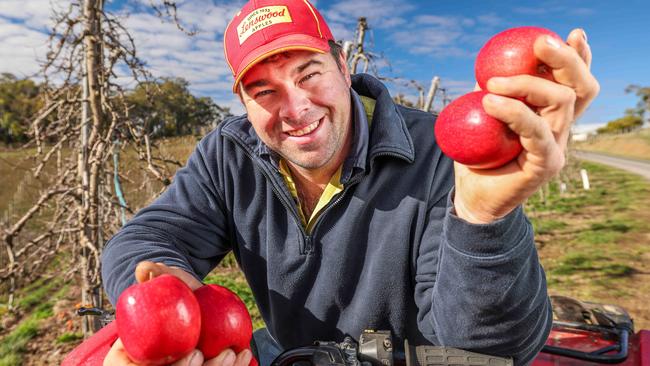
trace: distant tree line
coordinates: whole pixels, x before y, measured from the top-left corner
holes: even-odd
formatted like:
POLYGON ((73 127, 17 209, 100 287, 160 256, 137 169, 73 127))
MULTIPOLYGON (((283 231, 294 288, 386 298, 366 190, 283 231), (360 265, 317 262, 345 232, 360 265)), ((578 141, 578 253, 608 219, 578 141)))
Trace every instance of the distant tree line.
POLYGON ((650 87, 643 87, 636 85, 630 85, 624 90, 628 93, 635 93, 639 99, 635 108, 626 109, 624 116, 609 122, 603 127, 597 129, 597 134, 605 134, 630 132, 643 127, 646 118, 650 113, 650 87))
POLYGON ((621 118, 616 119, 608 122, 606 126, 597 129, 597 134, 618 133, 624 133, 633 131, 639 128, 643 125, 643 121, 641 117, 637 115, 628 114, 621 118))
MULTIPOLYGON (((189 83, 181 78, 164 78, 157 81, 142 83, 126 94, 126 102, 130 107, 130 117, 147 133, 154 138, 194 134, 199 134, 215 126, 224 118, 230 114, 229 108, 217 105, 210 97, 198 97, 189 92, 189 83)), ((29 138, 32 118, 43 105, 41 94, 43 86, 28 78, 20 79, 10 73, 1 73, 0 78, 0 140, 6 144, 26 142, 29 138)))

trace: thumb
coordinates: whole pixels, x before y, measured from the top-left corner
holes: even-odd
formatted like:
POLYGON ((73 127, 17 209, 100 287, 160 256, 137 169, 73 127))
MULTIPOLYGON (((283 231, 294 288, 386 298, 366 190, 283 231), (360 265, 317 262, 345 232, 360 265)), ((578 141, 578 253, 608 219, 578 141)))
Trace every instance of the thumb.
POLYGON ((138 263, 135 270, 135 278, 138 283, 142 283, 164 274, 170 274, 180 279, 185 283, 193 290, 194 290, 202 286, 202 283, 196 279, 193 275, 178 267, 171 267, 161 263, 157 263, 149 261, 143 261, 138 263))

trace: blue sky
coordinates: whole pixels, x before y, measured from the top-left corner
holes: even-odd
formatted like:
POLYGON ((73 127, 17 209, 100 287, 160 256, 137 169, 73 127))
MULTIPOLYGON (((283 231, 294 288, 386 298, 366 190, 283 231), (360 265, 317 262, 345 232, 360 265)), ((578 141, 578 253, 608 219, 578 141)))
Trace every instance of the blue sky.
MULTIPOLYGON (((593 128, 623 115, 625 109, 635 106, 636 97, 623 91, 628 84, 650 85, 650 36, 646 25, 650 8, 650 0, 611 1, 472 1, 464 0, 446 1, 342 0, 332 1, 318 0, 314 3, 328 21, 336 39, 353 40, 357 16, 367 16, 371 29, 367 37, 366 49, 379 55, 378 64, 381 75, 415 80, 426 87, 434 75, 440 76, 443 85, 454 97, 470 91, 474 83, 473 66, 475 56, 481 46, 490 36, 513 26, 532 25, 547 27, 564 37, 576 26, 586 29, 594 56, 592 69, 601 85, 601 93, 577 124, 579 130, 593 128)), ((124 22, 135 38, 140 53, 156 76, 178 76, 189 80, 194 93, 213 97, 218 104, 228 105, 236 112, 243 111, 229 90, 232 78, 223 58, 221 40, 227 21, 244 1, 178 0, 180 17, 184 25, 196 28, 200 33, 191 39, 177 30, 172 24, 164 23, 145 10, 149 0, 107 0, 107 11, 129 15, 124 22)), ((66 5, 65 0, 1 0, 0 13, 0 72, 11 72, 20 76, 33 75, 38 68, 38 59, 44 56, 51 4, 66 5)), ((414 99, 415 89, 395 84, 390 86, 392 93, 402 92, 414 99)), ((125 74, 123 83, 130 84, 125 74)))

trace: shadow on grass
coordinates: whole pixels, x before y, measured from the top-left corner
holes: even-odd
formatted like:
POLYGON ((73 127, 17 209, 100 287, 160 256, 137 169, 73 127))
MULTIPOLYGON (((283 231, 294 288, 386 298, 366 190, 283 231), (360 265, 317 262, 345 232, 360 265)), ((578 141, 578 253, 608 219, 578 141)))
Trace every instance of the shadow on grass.
POLYGON ((592 277, 621 278, 630 276, 638 272, 636 269, 626 264, 621 263, 611 262, 611 259, 601 255, 589 255, 581 253, 570 254, 561 259, 559 263, 550 270, 550 273, 553 277, 558 276, 568 276, 580 273, 592 277))

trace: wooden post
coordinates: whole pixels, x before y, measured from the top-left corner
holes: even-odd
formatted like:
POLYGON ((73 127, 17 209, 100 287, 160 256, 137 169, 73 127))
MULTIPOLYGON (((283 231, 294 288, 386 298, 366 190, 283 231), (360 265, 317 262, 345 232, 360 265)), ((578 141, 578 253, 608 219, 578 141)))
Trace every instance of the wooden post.
POLYGON ((434 99, 440 83, 440 79, 438 76, 434 76, 431 82, 430 88, 427 95, 424 106, 423 110, 427 112, 431 112, 431 108, 433 104, 434 99))
POLYGON ((590 184, 588 176, 586 169, 581 169, 580 172, 582 178, 583 188, 586 190, 590 190, 590 184))

